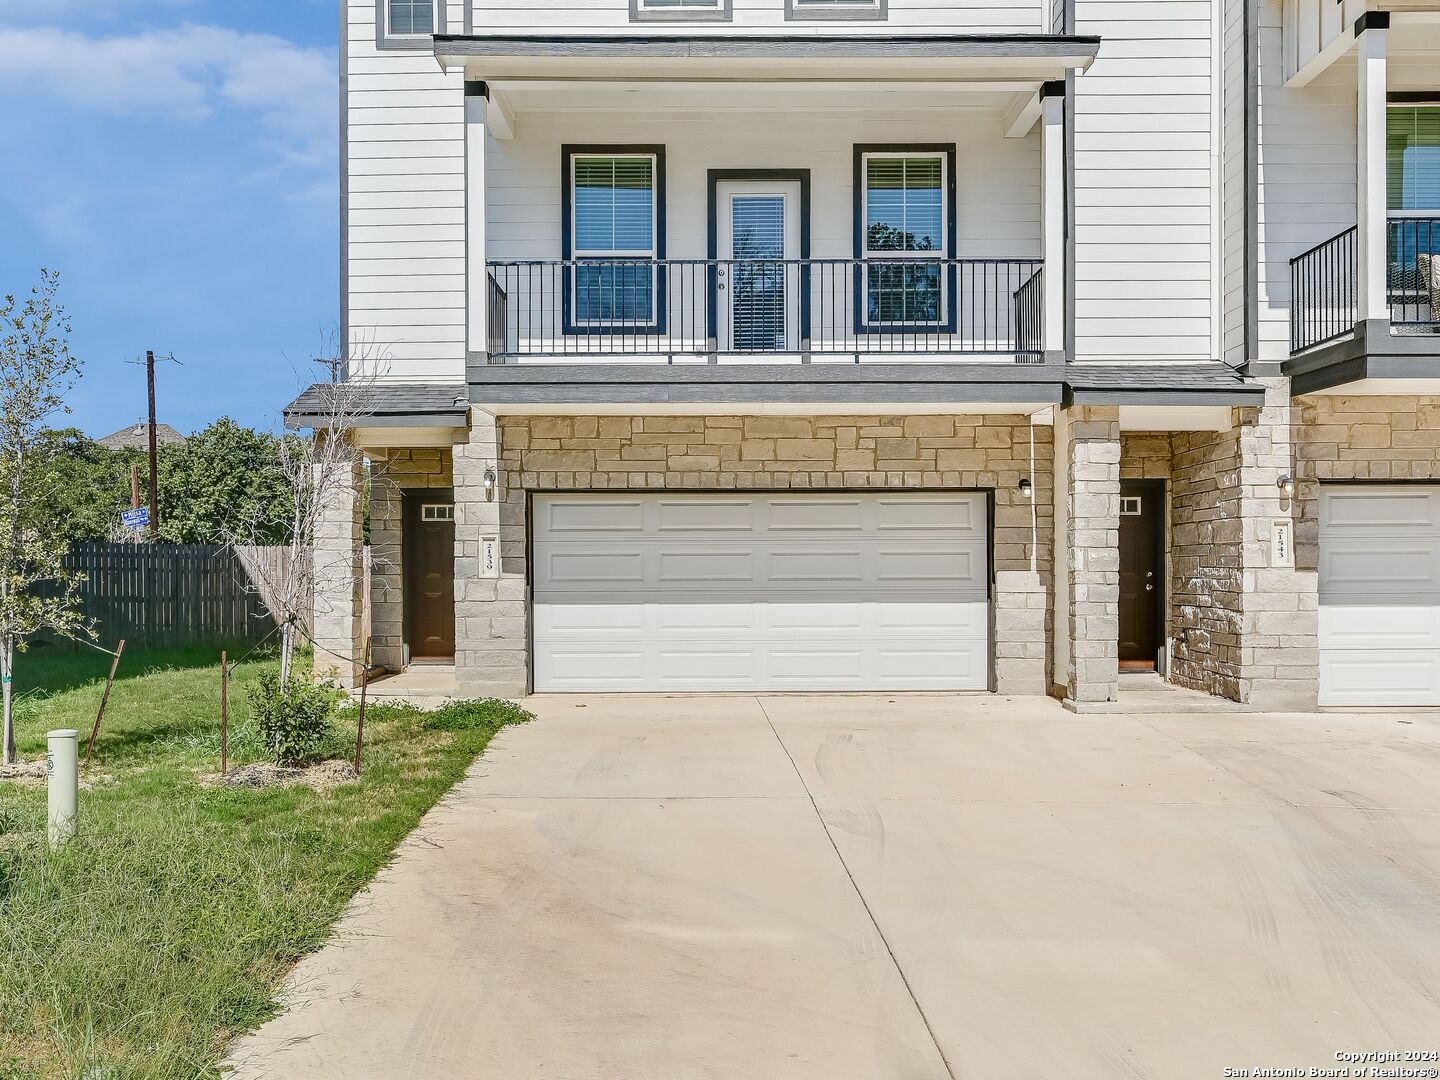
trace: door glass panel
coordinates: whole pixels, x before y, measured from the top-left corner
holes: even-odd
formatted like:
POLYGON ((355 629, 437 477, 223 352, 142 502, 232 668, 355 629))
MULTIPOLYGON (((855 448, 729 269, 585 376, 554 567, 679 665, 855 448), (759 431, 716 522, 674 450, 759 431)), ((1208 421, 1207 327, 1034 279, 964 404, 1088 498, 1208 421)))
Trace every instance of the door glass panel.
POLYGON ((785 199, 783 195, 734 195, 731 200, 732 274, 732 348, 737 351, 772 351, 785 349, 785 199))

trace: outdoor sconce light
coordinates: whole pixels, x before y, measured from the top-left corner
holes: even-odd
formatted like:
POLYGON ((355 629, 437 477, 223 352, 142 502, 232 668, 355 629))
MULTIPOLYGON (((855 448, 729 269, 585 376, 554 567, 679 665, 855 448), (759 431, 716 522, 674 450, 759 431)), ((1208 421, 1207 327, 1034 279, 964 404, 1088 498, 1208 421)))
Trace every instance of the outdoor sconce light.
POLYGON ((1029 478, 1022 478, 1019 482, 1018 489, 1021 496, 1027 499, 1033 498, 1034 491, 1032 483, 1029 478))
POLYGON ((1284 474, 1279 477, 1277 481, 1277 486, 1284 497, 1288 498, 1292 496, 1294 491, 1294 480, 1290 475, 1284 474))
POLYGON ((485 495, 487 501, 493 501, 494 495, 494 491, 497 480, 496 469, 492 466, 487 466, 484 471, 482 479, 485 495))

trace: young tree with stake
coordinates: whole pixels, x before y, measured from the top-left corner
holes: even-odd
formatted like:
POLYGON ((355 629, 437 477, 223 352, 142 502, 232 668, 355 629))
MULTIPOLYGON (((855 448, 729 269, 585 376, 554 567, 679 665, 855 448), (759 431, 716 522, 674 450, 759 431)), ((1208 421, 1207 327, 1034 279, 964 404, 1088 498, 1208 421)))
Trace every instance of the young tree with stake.
POLYGON ((92 627, 77 610, 80 576, 63 566, 67 543, 48 521, 49 485, 54 482, 46 467, 47 421, 57 414, 70 412, 64 398, 79 376, 81 364, 69 351, 70 324, 57 299, 59 275, 42 269, 40 282, 23 302, 8 294, 0 304, 0 687, 3 691, 3 762, 11 765, 17 760, 13 716, 13 675, 16 652, 23 651, 29 637, 45 629, 69 637, 92 635, 92 627))

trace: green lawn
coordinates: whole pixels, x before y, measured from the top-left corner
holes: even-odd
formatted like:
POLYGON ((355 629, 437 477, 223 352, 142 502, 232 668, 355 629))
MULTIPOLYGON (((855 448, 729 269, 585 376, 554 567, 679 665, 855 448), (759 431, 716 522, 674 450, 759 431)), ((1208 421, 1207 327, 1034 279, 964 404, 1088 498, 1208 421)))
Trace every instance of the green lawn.
MULTIPOLYGON (((428 808, 459 779, 499 727, 524 717, 516 708, 457 706, 433 714, 392 706, 368 710, 363 778, 329 791, 209 789, 197 784, 197 775, 218 769, 218 654, 207 650, 126 653, 91 770, 113 779, 81 793, 79 837, 58 854, 48 852, 44 838, 46 791, 0 781, 0 1079, 131 1080, 214 1076, 228 1038, 272 1016, 274 988, 297 959, 320 945, 349 898, 370 880, 428 808)), ((109 659, 88 650, 77 655, 34 652, 17 657, 21 756, 43 756, 45 730, 70 726, 89 733, 109 659)), ((244 691, 273 660, 261 656, 239 666, 231 676, 232 762, 261 758, 244 691)), ((334 752, 344 755, 355 734, 353 709, 338 716, 334 752)))

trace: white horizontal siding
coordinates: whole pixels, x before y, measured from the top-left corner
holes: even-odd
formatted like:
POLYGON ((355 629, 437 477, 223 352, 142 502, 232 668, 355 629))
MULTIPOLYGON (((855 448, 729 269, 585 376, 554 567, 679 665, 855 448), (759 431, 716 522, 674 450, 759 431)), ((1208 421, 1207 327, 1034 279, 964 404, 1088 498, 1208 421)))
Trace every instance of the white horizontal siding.
MULTIPOLYGON (((348 194, 345 301, 352 356, 361 367, 368 363, 395 380, 462 379, 465 355, 464 132, 462 74, 441 72, 428 48, 402 51, 376 49, 376 0, 346 0, 346 151, 343 164, 348 194)), ((463 27, 464 9, 457 0, 447 7, 448 28, 458 31, 463 27)))
POLYGON ((889 0, 889 18, 883 21, 785 20, 785 0, 733 0, 733 19, 729 22, 631 21, 629 0, 474 0, 474 24, 476 33, 635 33, 647 33, 724 34, 732 31, 831 34, 882 34, 904 32, 962 33, 967 32, 1047 32, 1050 23, 1049 0, 889 0))
POLYGON ((1075 128, 1075 353, 1080 360, 1208 359, 1216 355, 1217 198, 1215 96, 1216 24, 1210 0, 1076 0, 1076 32, 1101 35, 1103 45, 1095 65, 1076 80, 1075 128))
POLYGON ((1356 223, 1356 87, 1354 58, 1343 57, 1315 81, 1298 88, 1285 87, 1286 69, 1283 0, 1263 0, 1260 10, 1258 137, 1260 146, 1258 212, 1255 226, 1258 249, 1258 339, 1255 349, 1257 360, 1282 360, 1289 356, 1290 259, 1356 223))
POLYGON ((664 144, 667 162, 667 255, 673 258, 703 258, 707 255, 708 169, 771 168, 811 170, 811 255, 816 258, 849 258, 853 253, 853 146, 857 143, 956 143, 959 164, 957 182, 957 255, 961 257, 1036 257, 1041 253, 1039 133, 1023 139, 1003 139, 999 114, 987 112, 955 112, 900 122, 837 117, 822 124, 788 121, 781 113, 697 115, 689 112, 616 114, 600 118, 534 114, 526 117, 515 141, 491 143, 489 151, 489 255, 495 259, 558 258, 561 252, 561 146, 566 143, 625 143, 664 144))

